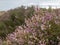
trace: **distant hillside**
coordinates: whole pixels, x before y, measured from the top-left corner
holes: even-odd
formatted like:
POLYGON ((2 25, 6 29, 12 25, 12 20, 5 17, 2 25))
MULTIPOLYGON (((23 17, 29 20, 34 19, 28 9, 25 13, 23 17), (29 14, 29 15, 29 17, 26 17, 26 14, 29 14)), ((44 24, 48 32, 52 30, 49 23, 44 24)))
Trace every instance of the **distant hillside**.
POLYGON ((14 9, 9 10, 5 12, 6 11, 0 11, 0 20, 8 20, 12 15, 16 17, 16 16, 20 18, 21 18, 25 17, 23 16, 30 17, 31 14, 32 16, 34 11, 33 6, 29 7, 28 6, 26 10, 24 6, 22 6, 14 9))
POLYGON ((4 11, 0 11, 0 16, 4 14, 6 12, 4 11))
POLYGON ((2 11, 0 11, 0 21, 5 20, 7 20, 9 17, 8 12, 2 11))

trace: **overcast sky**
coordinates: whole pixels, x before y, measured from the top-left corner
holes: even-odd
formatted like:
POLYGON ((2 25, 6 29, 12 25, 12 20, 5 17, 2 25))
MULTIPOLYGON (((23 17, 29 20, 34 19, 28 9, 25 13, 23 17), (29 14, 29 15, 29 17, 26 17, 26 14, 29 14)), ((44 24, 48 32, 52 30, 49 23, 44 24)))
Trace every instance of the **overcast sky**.
POLYGON ((40 7, 47 7, 49 5, 54 6, 52 7, 58 6, 56 7, 60 7, 60 0, 0 0, 0 10, 9 10, 9 9, 18 7, 22 5, 28 6, 27 5, 29 6, 30 5, 40 5, 40 7))

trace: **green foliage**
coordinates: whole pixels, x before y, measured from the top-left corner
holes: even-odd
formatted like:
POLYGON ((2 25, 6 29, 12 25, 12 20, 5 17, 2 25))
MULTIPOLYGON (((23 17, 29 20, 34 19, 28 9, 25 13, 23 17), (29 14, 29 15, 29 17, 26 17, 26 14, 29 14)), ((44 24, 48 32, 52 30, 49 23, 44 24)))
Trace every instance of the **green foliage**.
POLYGON ((25 11, 26 18, 31 18, 33 16, 34 12, 34 6, 30 6, 32 7, 27 7, 26 12, 25 11))
POLYGON ((49 6, 48 11, 49 12, 51 13, 53 9, 52 10, 51 6, 49 6))
POLYGON ((18 26, 23 25, 25 22, 25 18, 28 18, 32 16, 34 12, 34 10, 33 6, 31 7, 27 7, 25 10, 25 6, 21 6, 21 7, 16 8, 12 10, 7 11, 7 12, 9 16, 8 18, 7 15, 3 14, 5 15, 1 17, 3 18, 1 20, 3 21, 0 21, 0 37, 5 38, 7 34, 14 32, 17 25, 18 26), (4 20, 3 17, 5 16, 7 19, 8 20, 4 20))

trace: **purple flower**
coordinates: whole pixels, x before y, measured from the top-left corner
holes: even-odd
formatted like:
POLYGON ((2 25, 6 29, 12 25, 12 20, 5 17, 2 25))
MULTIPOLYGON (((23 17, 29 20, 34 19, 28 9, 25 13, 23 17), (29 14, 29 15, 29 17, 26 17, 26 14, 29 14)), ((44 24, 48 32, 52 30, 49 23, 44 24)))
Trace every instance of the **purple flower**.
POLYGON ((52 16, 51 15, 47 15, 46 14, 45 19, 50 21, 52 18, 52 16))

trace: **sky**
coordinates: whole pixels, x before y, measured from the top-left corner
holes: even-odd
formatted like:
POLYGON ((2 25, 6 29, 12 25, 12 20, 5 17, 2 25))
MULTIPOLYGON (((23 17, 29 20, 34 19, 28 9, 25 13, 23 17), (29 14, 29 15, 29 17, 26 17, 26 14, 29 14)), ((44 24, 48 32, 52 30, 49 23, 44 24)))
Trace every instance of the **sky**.
POLYGON ((28 6, 33 5, 40 5, 38 6, 43 7, 47 8, 49 5, 53 7, 53 8, 58 7, 56 8, 60 8, 60 0, 0 0, 0 11, 12 9, 18 7, 22 5, 28 6))

